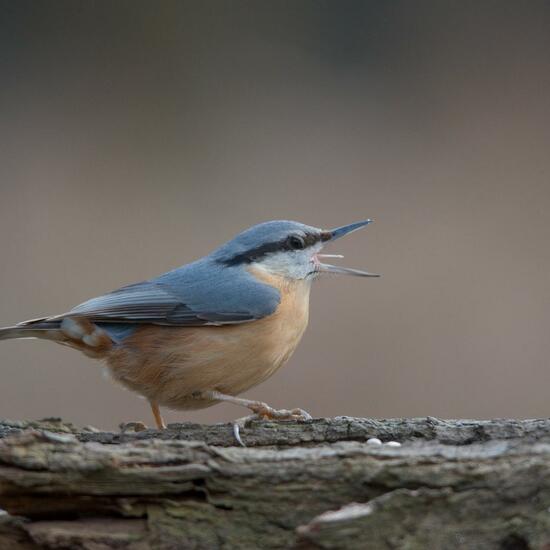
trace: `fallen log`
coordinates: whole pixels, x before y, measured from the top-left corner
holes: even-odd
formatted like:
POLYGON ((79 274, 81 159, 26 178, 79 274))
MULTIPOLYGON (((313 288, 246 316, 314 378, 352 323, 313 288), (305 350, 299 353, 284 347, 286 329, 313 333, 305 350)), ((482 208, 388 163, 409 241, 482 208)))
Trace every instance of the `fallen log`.
POLYGON ((252 422, 242 433, 247 449, 236 445, 230 425, 173 424, 165 431, 149 430, 133 433, 100 432, 92 428, 79 429, 56 418, 37 422, 0 422, 0 507, 7 512, 0 519, 0 548, 27 549, 45 548, 120 549, 233 548, 420 549, 485 548, 505 549, 550 548, 550 420, 439 420, 432 418, 378 420, 342 417, 299 422, 252 422), (400 441, 401 447, 366 442, 371 438, 400 441))

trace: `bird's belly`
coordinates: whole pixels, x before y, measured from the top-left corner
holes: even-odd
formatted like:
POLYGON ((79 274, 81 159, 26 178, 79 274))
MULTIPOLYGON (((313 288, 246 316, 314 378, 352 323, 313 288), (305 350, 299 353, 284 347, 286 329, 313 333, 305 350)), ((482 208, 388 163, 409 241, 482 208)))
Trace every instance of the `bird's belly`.
POLYGON ((196 393, 212 390, 231 395, 237 395, 264 381, 285 363, 295 350, 305 330, 308 320, 308 300, 293 300, 291 307, 282 303, 275 314, 260 320, 242 324, 222 326, 184 327, 143 326, 109 355, 108 363, 114 378, 131 389, 162 405, 178 409, 194 409, 210 406, 214 402, 197 399, 196 393))

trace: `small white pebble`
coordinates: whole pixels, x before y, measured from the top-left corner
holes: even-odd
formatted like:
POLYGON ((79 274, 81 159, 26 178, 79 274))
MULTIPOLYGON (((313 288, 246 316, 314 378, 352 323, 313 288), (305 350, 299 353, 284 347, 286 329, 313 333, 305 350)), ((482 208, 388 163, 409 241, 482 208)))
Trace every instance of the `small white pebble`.
POLYGON ((378 438, 372 437, 374 438, 369 438, 366 442, 367 444, 372 445, 382 445, 382 443, 380 439, 378 438))
POLYGON ((390 441, 385 443, 385 446, 392 447, 400 447, 401 445, 402 444, 396 441, 390 441))

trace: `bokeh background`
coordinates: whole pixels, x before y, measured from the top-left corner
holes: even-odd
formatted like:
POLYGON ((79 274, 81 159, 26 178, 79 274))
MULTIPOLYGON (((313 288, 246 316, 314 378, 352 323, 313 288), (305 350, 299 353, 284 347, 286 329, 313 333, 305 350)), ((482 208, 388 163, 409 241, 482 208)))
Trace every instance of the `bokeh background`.
MULTIPOLYGON (((63 311, 90 297, 154 275, 202 256, 248 225, 284 217, 327 228, 372 216, 376 223, 330 250, 346 254, 346 265, 383 273, 383 278, 373 280, 330 278, 318 281, 313 289, 310 326, 300 347, 285 369, 246 395, 283 407, 301 406, 315 415, 485 417, 546 417, 550 409, 550 3, 542 1, 345 1, 49 1, 0 1, 0 325, 63 311)), ((76 352, 42 341, 7 341, 0 344, 0 417, 24 419, 58 415, 75 422, 110 428, 125 420, 152 420, 146 402, 109 381, 100 365, 76 352)), ((247 413, 229 404, 193 413, 167 412, 168 421, 223 421, 247 413)))

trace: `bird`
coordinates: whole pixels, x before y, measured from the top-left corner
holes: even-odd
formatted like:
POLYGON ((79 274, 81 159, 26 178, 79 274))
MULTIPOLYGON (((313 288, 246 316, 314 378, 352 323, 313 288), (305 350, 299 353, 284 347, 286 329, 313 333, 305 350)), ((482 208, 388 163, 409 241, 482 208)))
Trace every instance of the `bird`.
POLYGON ((103 361, 114 380, 148 400, 158 429, 166 428, 160 409, 191 410, 205 408, 221 402, 228 402, 248 408, 252 414, 233 423, 236 440, 244 446, 239 429, 252 418, 269 419, 311 419, 310 414, 301 409, 276 409, 263 402, 237 397, 242 393, 266 380, 287 362, 300 342, 308 323, 310 289, 313 280, 323 273, 343 274, 362 277, 379 277, 374 273, 323 263, 324 258, 341 258, 340 254, 322 254, 323 246, 372 223, 371 218, 328 230, 321 229, 294 221, 277 220, 260 223, 245 230, 206 256, 151 279, 128 285, 86 301, 63 314, 28 320, 0 330, 0 340, 28 338, 45 339, 76 349, 88 356, 103 361))

